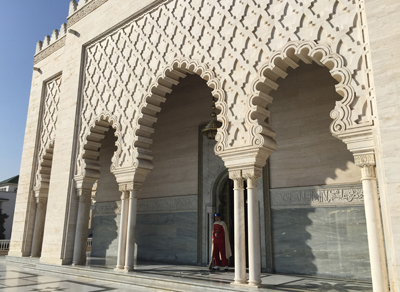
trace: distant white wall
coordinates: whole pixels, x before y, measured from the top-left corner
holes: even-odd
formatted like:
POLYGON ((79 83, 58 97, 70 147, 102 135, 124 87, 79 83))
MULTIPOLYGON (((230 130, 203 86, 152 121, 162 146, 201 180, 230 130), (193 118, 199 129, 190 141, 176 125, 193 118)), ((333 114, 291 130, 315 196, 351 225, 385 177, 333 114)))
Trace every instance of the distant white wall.
POLYGON ((16 191, 15 193, 13 187, 11 187, 12 191, 10 192, 0 191, 0 199, 8 199, 8 201, 4 202, 1 203, 2 212, 10 216, 5 220, 5 230, 4 235, 5 233, 5 239, 10 239, 11 237, 12 226, 13 222, 14 212, 16 197, 16 191))

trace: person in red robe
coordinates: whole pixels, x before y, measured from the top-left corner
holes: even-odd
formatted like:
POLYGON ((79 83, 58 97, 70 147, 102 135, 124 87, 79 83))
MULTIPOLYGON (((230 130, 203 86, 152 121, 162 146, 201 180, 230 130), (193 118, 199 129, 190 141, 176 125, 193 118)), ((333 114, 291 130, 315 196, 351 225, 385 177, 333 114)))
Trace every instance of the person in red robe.
POLYGON ((219 213, 215 213, 214 216, 215 220, 213 228, 212 238, 213 244, 213 250, 212 255, 214 259, 215 263, 214 270, 219 270, 221 266, 224 266, 224 270, 228 272, 228 260, 232 255, 230 246, 228 229, 225 222, 221 221, 221 217, 219 213))

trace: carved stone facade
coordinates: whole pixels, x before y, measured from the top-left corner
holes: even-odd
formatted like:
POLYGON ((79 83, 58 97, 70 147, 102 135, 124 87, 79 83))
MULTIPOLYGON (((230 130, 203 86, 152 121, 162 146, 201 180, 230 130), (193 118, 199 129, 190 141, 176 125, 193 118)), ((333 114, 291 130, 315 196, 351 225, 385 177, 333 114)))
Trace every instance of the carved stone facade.
MULTIPOLYGON (((96 208, 97 215, 122 212, 122 233, 118 256, 124 256, 125 241, 134 240, 135 215, 174 213, 189 210, 198 226, 196 238, 199 264, 205 259, 208 217, 215 208, 215 190, 222 187, 205 182, 200 150, 190 151, 184 132, 174 146, 169 142, 159 148, 153 147, 157 123, 170 100, 181 98, 179 104, 193 103, 193 84, 184 80, 207 84, 209 91, 203 98, 215 97, 220 125, 215 138, 214 153, 222 159, 226 168, 219 161, 207 168, 232 179, 238 197, 249 191, 254 200, 258 189, 259 203, 263 204, 261 219, 272 209, 288 209, 293 206, 332 207, 339 205, 368 205, 367 220, 376 240, 380 250, 371 261, 371 267, 388 266, 388 273, 378 267, 382 277, 373 276, 374 290, 387 292, 386 275, 394 291, 398 288, 400 255, 396 241, 400 235, 397 197, 400 181, 397 137, 399 118, 396 110, 397 91, 395 84, 400 57, 392 57, 400 50, 384 48, 380 38, 399 40, 397 34, 389 28, 381 31, 381 17, 370 0, 340 0, 336 1, 258 0, 151 0, 135 1, 113 0, 72 0, 67 23, 37 44, 34 62, 35 67, 18 192, 17 207, 10 256, 29 256, 35 217, 34 193, 48 188, 48 196, 45 231, 53 233, 51 237, 44 236, 41 261, 53 264, 66 264, 83 261, 81 241, 86 235, 83 229, 90 205, 75 195, 83 190, 90 193, 94 182, 101 180, 101 200, 96 208), (323 182, 309 186, 301 181, 290 184, 293 188, 282 189, 270 187, 261 172, 271 154, 280 150, 277 136, 293 133, 275 133, 271 112, 281 81, 297 68, 312 65, 323 67, 337 83, 332 86, 337 97, 330 109, 331 126, 326 131, 343 142, 354 156, 355 165, 340 171, 351 176, 346 182, 326 178, 325 184, 334 181, 336 185, 322 186, 323 182), (185 170, 192 174, 188 180, 182 172, 179 181, 173 178, 166 189, 146 180, 157 163, 172 173, 179 173, 180 165, 166 152, 172 148, 180 149, 181 161, 188 161, 185 170), (111 160, 108 173, 99 157, 108 133, 116 139, 108 147, 111 160), (379 217, 381 207, 385 242, 380 224, 370 220, 371 209, 379 217), (186 96, 175 97, 174 92, 180 85, 187 89, 186 96), (356 178, 357 166, 361 168, 362 188, 356 178), (117 206, 122 193, 125 207, 117 206), (140 197, 142 184, 148 197, 140 197), (375 179, 379 180, 380 205, 375 179), (255 182, 262 176, 263 187, 255 182), (374 74, 373 65, 377 67, 379 74, 374 74)), ((178 110, 163 123, 172 123, 175 117, 182 125, 197 117, 196 126, 185 132, 198 133, 200 126, 205 123, 200 112, 205 112, 199 104, 198 109, 178 110)), ((325 142, 323 150, 318 148, 319 136, 309 136, 314 146, 309 151, 324 151, 332 156, 324 164, 332 174, 337 170, 329 163, 335 160, 335 149, 325 142)), ((288 120, 303 137, 320 128, 317 121, 307 127, 288 116, 288 120)), ((295 97, 303 95, 320 100, 325 96, 313 96, 312 88, 318 86, 311 75, 295 97)), ((300 166, 297 157, 304 149, 288 154, 291 163, 307 172, 307 165, 300 166)), ((398 11, 395 0, 388 0, 386 4, 379 4, 382 10, 398 11)), ((318 155, 310 156, 312 163, 320 163, 318 155)), ((307 102, 298 106, 307 115, 307 102)), ((128 267, 132 268, 133 258, 127 255, 128 267)), ((347 160, 334 165, 349 165, 347 160)), ((243 214, 244 202, 238 214, 243 214)), ((308 118, 318 117, 318 112, 308 118)))

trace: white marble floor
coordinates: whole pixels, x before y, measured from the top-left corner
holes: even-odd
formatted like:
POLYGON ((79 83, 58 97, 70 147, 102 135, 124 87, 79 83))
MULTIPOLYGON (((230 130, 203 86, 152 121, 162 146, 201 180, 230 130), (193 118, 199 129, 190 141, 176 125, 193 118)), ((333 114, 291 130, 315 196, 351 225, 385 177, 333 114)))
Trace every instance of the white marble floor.
POLYGON ((124 292, 133 291, 143 292, 149 290, 137 287, 133 289, 116 285, 109 285, 102 281, 87 279, 78 280, 72 279, 66 277, 40 274, 22 268, 17 265, 0 262, 0 291, 15 292, 25 292, 29 291, 42 292, 65 291, 82 292, 118 291, 124 292))
POLYGON ((97 261, 93 261, 91 266, 83 266, 78 268, 58 267, 29 263, 10 262, 0 258, 0 291, 16 291, 20 292, 31 291, 49 292, 56 291, 88 292, 103 291, 135 291, 139 292, 146 291, 243 291, 270 292, 274 291, 287 292, 291 291, 340 292, 372 292, 371 284, 367 282, 316 277, 262 274, 262 287, 257 289, 245 287, 237 287, 230 285, 234 277, 234 271, 224 272, 210 272, 206 267, 194 266, 165 265, 145 264, 138 265, 136 271, 125 275, 119 280, 120 273, 114 271, 112 266, 93 264, 97 261))

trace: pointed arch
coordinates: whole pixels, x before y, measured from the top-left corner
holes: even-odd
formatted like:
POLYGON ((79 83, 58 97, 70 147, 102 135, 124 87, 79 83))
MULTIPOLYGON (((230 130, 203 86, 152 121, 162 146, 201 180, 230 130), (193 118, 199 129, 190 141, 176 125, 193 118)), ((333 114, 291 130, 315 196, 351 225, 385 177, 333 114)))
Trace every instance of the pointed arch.
POLYGON ((248 101, 249 108, 246 117, 247 122, 252 126, 252 130, 253 138, 252 145, 263 145, 265 140, 269 140, 274 138, 275 134, 266 121, 270 113, 266 108, 268 104, 272 102, 273 98, 269 95, 271 91, 276 90, 279 86, 277 82, 277 78, 285 78, 287 75, 286 71, 290 67, 294 69, 298 67, 301 61, 307 64, 314 62, 329 69, 331 75, 338 83, 335 87, 337 93, 342 96, 341 100, 336 102, 335 108, 331 111, 330 115, 333 120, 330 127, 331 133, 336 137, 354 125, 351 119, 351 105, 355 97, 355 91, 351 84, 352 80, 351 71, 346 67, 346 63, 344 58, 338 54, 333 52, 330 47, 324 45, 320 45, 310 41, 293 41, 287 43, 282 49, 272 54, 267 63, 262 66, 257 77, 251 86, 251 94, 248 101))

